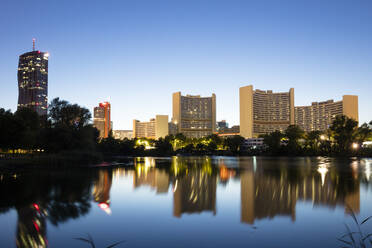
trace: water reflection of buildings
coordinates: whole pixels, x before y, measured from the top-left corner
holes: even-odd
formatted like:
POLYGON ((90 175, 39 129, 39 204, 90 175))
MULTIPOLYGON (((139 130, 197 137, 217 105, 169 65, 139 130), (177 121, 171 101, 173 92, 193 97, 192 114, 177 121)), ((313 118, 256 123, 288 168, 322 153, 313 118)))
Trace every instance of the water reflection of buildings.
POLYGON ((98 174, 98 178, 94 185, 93 192, 92 191, 93 197, 95 202, 97 202, 99 207, 108 214, 111 214, 110 203, 110 193, 112 182, 112 170, 100 170, 98 174))
POLYGON ((164 170, 159 169, 155 167, 155 162, 154 158, 144 158, 144 161, 139 161, 135 160, 135 173, 133 176, 133 187, 136 188, 147 185, 155 189, 157 193, 167 193, 168 191, 170 182, 169 173, 164 170))
POLYGON ((290 216, 293 221, 296 219, 296 205, 297 201, 311 201, 314 206, 326 206, 334 209, 337 205, 345 207, 345 213, 349 213, 349 207, 356 213, 360 212, 360 205, 359 181, 355 181, 348 184, 344 181, 341 182, 342 179, 339 172, 326 172, 323 170, 315 172, 304 165, 300 168, 291 168, 278 164, 276 168, 273 167, 266 169, 258 165, 255 173, 254 168, 254 164, 248 160, 240 160, 240 166, 242 170, 240 174, 241 182, 241 221, 246 223, 253 224, 256 219, 268 218, 272 218, 279 215, 290 216))
POLYGON ((204 171, 199 169, 200 170, 192 170, 186 175, 176 180, 174 187, 174 207, 173 212, 174 216, 179 217, 184 213, 199 213, 203 211, 212 211, 215 216, 216 212, 216 195, 217 179, 216 175, 210 174, 204 171))
POLYGON ((17 247, 47 247, 48 245, 46 236, 47 230, 45 216, 46 213, 42 210, 38 204, 34 203, 26 206, 21 207, 17 209, 18 216, 17 227, 17 236, 16 243, 17 247))

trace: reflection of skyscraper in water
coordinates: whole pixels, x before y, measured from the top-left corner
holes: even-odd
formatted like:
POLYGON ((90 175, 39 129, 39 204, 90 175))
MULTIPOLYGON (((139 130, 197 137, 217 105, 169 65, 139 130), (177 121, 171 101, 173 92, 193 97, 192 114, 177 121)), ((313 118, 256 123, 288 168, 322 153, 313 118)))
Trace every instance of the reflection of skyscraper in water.
POLYGON ((166 171, 155 168, 148 168, 148 170, 141 170, 141 172, 138 171, 140 170, 136 170, 136 172, 133 178, 133 184, 134 188, 136 188, 147 185, 151 187, 152 188, 156 189, 156 193, 167 193, 169 188, 169 175, 166 171))
MULTIPOLYGON (((290 216, 293 221, 296 219, 296 205, 297 201, 311 201, 314 206, 325 206, 330 208, 334 208, 338 205, 345 206, 345 213, 349 213, 348 208, 352 208, 354 212, 358 213, 360 208, 359 182, 348 185, 343 182, 332 181, 332 178, 341 178, 340 174, 332 176, 328 174, 319 174, 319 172, 312 170, 304 164, 295 168, 290 168, 286 165, 277 162, 266 168, 262 165, 258 164, 256 172, 253 169, 253 164, 251 160, 239 159, 239 166, 241 169, 241 221, 246 223, 253 224, 256 219, 268 218, 272 218, 278 215, 283 215, 290 216), (345 184, 347 188, 340 188, 345 184)), ((350 175, 342 175, 346 178, 350 178, 350 175)), ((340 173, 334 171, 331 173, 340 173)))
POLYGON ((17 238, 16 243, 17 247, 47 247, 48 245, 46 234, 47 230, 45 217, 44 213, 37 204, 31 204, 17 209, 18 214, 17 233, 17 238))
POLYGON ((98 179, 95 183, 94 185, 93 192, 94 201, 97 202, 99 207, 106 212, 106 213, 111 214, 110 203, 110 191, 112 183, 112 171, 110 170, 100 170, 98 174, 98 179))
POLYGON ((201 170, 191 170, 190 172, 181 178, 176 180, 174 187, 174 216, 181 217, 182 213, 199 213, 203 211, 212 211, 215 216, 216 212, 216 195, 217 179, 216 175, 210 174, 201 170))
POLYGON ((252 163, 247 161, 244 166, 244 169, 241 173, 241 222, 245 222, 250 224, 254 223, 255 219, 268 218, 272 218, 277 215, 284 215, 291 216, 292 220, 295 220, 295 206, 296 202, 295 195, 291 192, 291 188, 289 184, 281 180, 275 180, 275 178, 266 177, 255 177, 252 163))
POLYGON ((157 193, 167 193, 169 188, 170 179, 169 178, 169 174, 164 170, 159 169, 155 167, 155 159, 146 157, 143 161, 139 161, 135 160, 134 162, 136 170, 135 169, 135 174, 133 177, 133 184, 134 188, 136 188, 147 185, 151 187, 151 188, 155 188, 157 193))

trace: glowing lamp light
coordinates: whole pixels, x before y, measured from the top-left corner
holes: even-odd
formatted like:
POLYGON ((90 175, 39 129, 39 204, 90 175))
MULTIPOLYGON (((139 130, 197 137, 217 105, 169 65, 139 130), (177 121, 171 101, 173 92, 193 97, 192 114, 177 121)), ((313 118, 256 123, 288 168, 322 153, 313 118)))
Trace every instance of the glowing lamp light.
POLYGON ((359 148, 359 144, 357 143, 353 143, 352 146, 353 149, 358 149, 359 148))
POLYGON ((321 135, 320 138, 321 140, 325 140, 326 139, 325 135, 321 135))

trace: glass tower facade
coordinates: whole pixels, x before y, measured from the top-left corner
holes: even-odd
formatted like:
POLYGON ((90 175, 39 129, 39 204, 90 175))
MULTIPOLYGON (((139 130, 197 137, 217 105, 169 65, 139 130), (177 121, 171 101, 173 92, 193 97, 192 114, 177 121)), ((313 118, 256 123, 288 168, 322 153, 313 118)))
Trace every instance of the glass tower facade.
POLYGON ((49 54, 44 52, 37 51, 33 51, 21 55, 19 58, 18 73, 18 85, 19 91, 18 104, 18 108, 27 107, 35 110, 38 114, 42 116, 47 114, 48 96, 48 58, 49 54))

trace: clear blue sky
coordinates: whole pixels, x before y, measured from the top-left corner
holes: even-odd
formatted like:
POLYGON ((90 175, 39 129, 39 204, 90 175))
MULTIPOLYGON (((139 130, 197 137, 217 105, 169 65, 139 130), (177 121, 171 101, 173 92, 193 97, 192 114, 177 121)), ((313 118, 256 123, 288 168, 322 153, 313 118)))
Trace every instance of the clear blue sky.
POLYGON ((92 109, 98 102, 108 100, 112 102, 112 117, 115 129, 132 129, 132 119, 146 120, 157 114, 168 114, 171 119, 173 92, 180 91, 185 94, 217 95, 217 120, 225 119, 231 124, 239 124, 239 87, 251 84, 261 90, 287 91, 291 87, 295 88, 295 105, 309 105, 313 101, 321 101, 331 99, 340 100, 343 94, 359 94, 359 106, 360 122, 372 121, 372 1, 315 0, 237 1, 172 0, 168 1, 156 0, 109 1, 55 0, 1 0, 0 5, 0 43, 1 47, 0 72, 0 106, 15 111, 17 102, 17 67, 19 55, 32 49, 32 37, 37 38, 37 49, 50 52, 49 71, 49 99, 59 97, 92 109))

